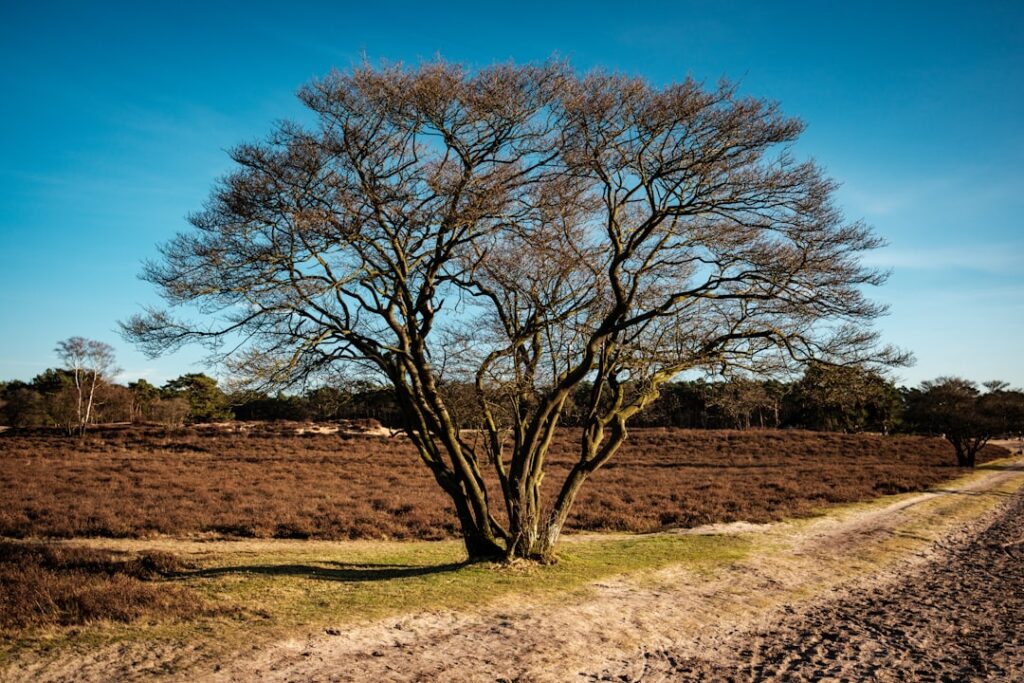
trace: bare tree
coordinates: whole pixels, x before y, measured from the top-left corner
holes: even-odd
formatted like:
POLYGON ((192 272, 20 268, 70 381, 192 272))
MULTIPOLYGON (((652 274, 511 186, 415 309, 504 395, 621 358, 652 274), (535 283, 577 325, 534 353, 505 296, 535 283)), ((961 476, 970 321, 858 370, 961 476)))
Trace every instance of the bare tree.
POLYGON ((87 426, 92 421, 98 387, 117 373, 113 348, 105 343, 76 336, 59 342, 54 350, 65 367, 71 373, 73 380, 73 398, 75 407, 74 416, 79 434, 83 434, 87 426))
POLYGON ((205 317, 191 322, 154 308, 124 323, 126 335, 152 355, 191 341, 210 342, 215 358, 260 386, 307 382, 345 362, 390 382, 420 457, 455 505, 469 556, 549 558, 580 487, 626 440, 628 420, 657 398, 661 386, 685 369, 762 372, 809 360, 898 362, 900 354, 879 348, 865 323, 883 312, 860 289, 883 282, 884 274, 862 267, 858 255, 881 244, 863 224, 845 222, 832 200, 834 186, 813 163, 795 163, 787 150, 803 129, 771 102, 739 96, 727 82, 709 90, 691 79, 659 89, 639 79, 596 72, 580 76, 563 64, 501 65, 475 71, 438 61, 414 68, 366 65, 310 83, 299 94, 320 122, 314 130, 285 122, 264 143, 242 145, 231 153, 238 168, 218 185, 207 205, 143 272, 172 306, 196 306, 205 317), (591 387, 584 401, 578 459, 566 478, 545 500, 541 494, 545 458, 569 398, 581 384, 591 387), (478 405, 453 415, 452 387, 478 405), (490 466, 498 483, 489 490, 482 472, 490 466), (464 430, 466 415, 476 415, 479 429, 464 430))

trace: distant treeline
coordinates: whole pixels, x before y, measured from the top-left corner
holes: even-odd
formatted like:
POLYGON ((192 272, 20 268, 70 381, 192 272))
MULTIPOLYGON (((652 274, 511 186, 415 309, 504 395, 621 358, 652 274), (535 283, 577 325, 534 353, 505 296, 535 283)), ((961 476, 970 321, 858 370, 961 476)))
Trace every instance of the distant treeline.
MULTIPOLYGON (((357 383, 344 387, 320 387, 296 394, 279 393, 274 395, 255 392, 224 392, 215 378, 199 373, 189 373, 169 381, 159 387, 143 379, 125 385, 103 380, 98 381, 91 423, 160 423, 168 426, 236 420, 269 420, 332 421, 341 419, 374 418, 385 424, 400 426, 400 417, 389 390, 364 383, 357 383)), ((15 427, 58 427, 73 431, 78 417, 77 403, 80 399, 74 374, 71 370, 56 368, 44 371, 29 382, 13 381, 0 383, 0 424, 15 427)))
MULTIPOLYGON (((942 434, 949 430, 935 419, 936 411, 946 410, 961 419, 972 410, 987 421, 986 432, 1017 433, 1024 429, 1024 394, 1002 382, 987 382, 982 389, 965 380, 943 378, 912 389, 898 387, 883 376, 860 368, 811 365, 797 382, 735 378, 728 381, 683 381, 665 385, 657 402, 630 422, 637 426, 664 426, 713 429, 786 428, 851 432, 876 432, 913 431, 942 434)), ((143 379, 124 385, 103 381, 98 388, 93 422, 155 422, 171 425, 231 420, 273 420, 326 421, 373 418, 387 426, 401 428, 402 416, 389 389, 359 381, 345 386, 319 387, 300 393, 223 392, 215 379, 199 373, 185 374, 158 387, 143 379)), ((0 420, 7 425, 19 427, 48 426, 73 427, 77 395, 71 370, 49 369, 28 382, 0 382, 0 420)), ((468 385, 443 381, 440 385, 449 406, 466 428, 479 425, 479 411, 468 385)), ((592 386, 582 385, 562 422, 569 427, 585 419, 581 407, 592 386)), ((493 401, 500 406, 500 394, 493 401)))

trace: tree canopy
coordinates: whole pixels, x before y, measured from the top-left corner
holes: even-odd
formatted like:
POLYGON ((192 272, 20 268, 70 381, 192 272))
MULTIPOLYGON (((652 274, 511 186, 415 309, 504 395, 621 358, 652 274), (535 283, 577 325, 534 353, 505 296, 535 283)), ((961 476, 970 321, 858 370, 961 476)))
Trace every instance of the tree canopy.
POLYGON ((1015 433, 1019 435, 1024 427, 1024 392, 1009 389, 1007 383, 999 381, 986 383, 987 392, 982 393, 974 382, 958 377, 942 377, 921 383, 921 387, 907 393, 907 418, 910 427, 918 431, 940 435, 947 439, 954 447, 958 465, 965 467, 975 467, 977 453, 993 438, 1000 435, 1009 436, 1015 433))
POLYGON ((202 373, 188 373, 165 383, 160 392, 160 396, 165 399, 183 398, 187 400, 189 408, 187 417, 190 422, 215 422, 229 420, 233 417, 227 398, 218 386, 217 380, 202 373))
POLYGON ((198 319, 155 308, 124 323, 125 334, 153 354, 193 341, 206 342, 231 371, 257 388, 307 382, 344 364, 390 383, 419 456, 455 504, 470 556, 549 557, 581 484, 614 454, 627 436, 628 421, 656 399, 662 386, 683 371, 761 373, 816 359, 830 363, 900 362, 900 353, 879 347, 868 323, 884 310, 864 297, 864 286, 882 284, 885 274, 861 265, 859 255, 882 244, 865 225, 845 220, 832 198, 836 185, 812 162, 796 162, 789 151, 804 127, 770 101, 742 96, 728 82, 709 89, 690 79, 659 88, 639 78, 596 71, 581 75, 562 63, 470 69, 436 60, 416 67, 365 65, 309 83, 299 93, 318 125, 281 124, 262 142, 240 145, 230 153, 237 168, 216 186, 206 206, 143 272, 174 309, 198 308, 198 319), (579 460, 545 504, 540 493, 546 452, 570 398, 583 386, 579 460), (467 431, 452 413, 468 397, 479 417, 478 430, 467 431), (493 466, 500 482, 501 516, 480 473, 493 466))

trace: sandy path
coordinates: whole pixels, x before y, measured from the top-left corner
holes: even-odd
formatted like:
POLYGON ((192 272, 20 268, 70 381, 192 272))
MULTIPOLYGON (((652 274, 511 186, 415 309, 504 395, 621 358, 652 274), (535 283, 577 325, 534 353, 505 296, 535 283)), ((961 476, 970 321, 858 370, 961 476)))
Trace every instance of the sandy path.
POLYGON ((892 584, 880 588, 858 587, 846 591, 841 597, 820 602, 785 615, 767 627, 733 635, 719 642, 708 641, 700 654, 681 661, 669 650, 652 654, 648 666, 648 678, 658 675, 687 680, 749 681, 754 680, 777 681, 830 679, 856 681, 869 680, 892 681, 915 680, 965 681, 972 680, 1024 681, 1024 492, 1018 491, 993 524, 969 541, 953 547, 892 584))
MULTIPOLYGON (((854 670, 853 681, 894 664, 883 652, 914 636, 920 653, 968 640, 955 632, 915 635, 935 614, 926 610, 904 618, 905 606, 927 593, 936 568, 954 556, 963 559, 1006 536, 985 535, 1011 512, 1022 513, 1021 495, 1005 493, 1024 484, 1024 462, 1012 467, 987 471, 961 487, 903 497, 892 503, 850 507, 821 518, 768 525, 723 525, 684 533, 747 533, 756 550, 746 559, 712 576, 697 575, 675 566, 652 574, 605 581, 558 604, 532 604, 512 599, 474 611, 419 613, 363 626, 321 630, 290 640, 259 646, 224 663, 191 663, 188 652, 107 650, 21 672, 36 680, 110 680, 157 674, 170 658, 187 667, 175 673, 162 668, 170 679, 226 681, 563 681, 571 680, 676 681, 710 674, 716 679, 732 671, 741 680, 790 676, 794 662, 804 662, 803 674, 844 676, 854 670), (896 592, 911 577, 925 577, 903 598, 874 598, 896 592), (854 644, 828 650, 835 639, 854 644)), ((956 600, 967 606, 983 600, 987 616, 970 628, 981 628, 997 616, 992 590, 1023 591, 1018 553, 998 587, 984 582, 977 562, 970 581, 958 585, 955 571, 945 579, 933 609, 940 613, 956 600)), ((1008 652, 998 666, 1005 672, 1020 664, 1019 652, 1008 652)), ((990 646, 1006 640, 1006 633, 993 631, 990 646)))

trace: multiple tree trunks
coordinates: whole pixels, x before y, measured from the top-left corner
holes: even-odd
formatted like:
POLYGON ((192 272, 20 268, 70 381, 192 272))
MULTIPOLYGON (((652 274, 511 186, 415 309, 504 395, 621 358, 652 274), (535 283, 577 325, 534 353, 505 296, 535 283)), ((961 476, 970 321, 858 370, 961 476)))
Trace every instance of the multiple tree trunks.
POLYGON ((229 369, 258 388, 315 381, 343 369, 384 379, 394 387, 409 438, 457 509, 470 556, 549 557, 580 486, 613 456, 627 436, 627 423, 658 397, 661 387, 683 371, 749 374, 770 372, 815 359, 830 363, 901 362, 902 353, 879 348, 867 324, 884 309, 863 297, 863 286, 883 283, 885 274, 860 265, 859 254, 882 244, 866 226, 846 221, 832 200, 836 185, 814 163, 795 163, 788 151, 804 127, 769 101, 739 96, 730 83, 709 90, 691 79, 659 88, 637 78, 598 72, 580 75, 561 62, 471 70, 438 60, 415 67, 365 65, 312 82, 299 95, 319 120, 315 129, 285 122, 263 143, 243 145, 231 152, 238 169, 217 185, 205 209, 192 217, 193 231, 178 235, 144 271, 172 306, 192 305, 210 313, 203 322, 179 320, 155 308, 126 322, 125 332, 153 354, 193 341, 210 342, 229 369), (552 437, 577 389, 586 383, 579 457, 550 509, 540 509, 538 491, 552 437), (489 465, 499 476, 501 502, 490 501, 480 472, 489 465), (465 401, 481 413, 471 432, 457 414, 465 401), (446 382, 471 387, 468 398, 446 393, 446 382), (496 523, 493 505, 505 505, 509 527, 496 523))

